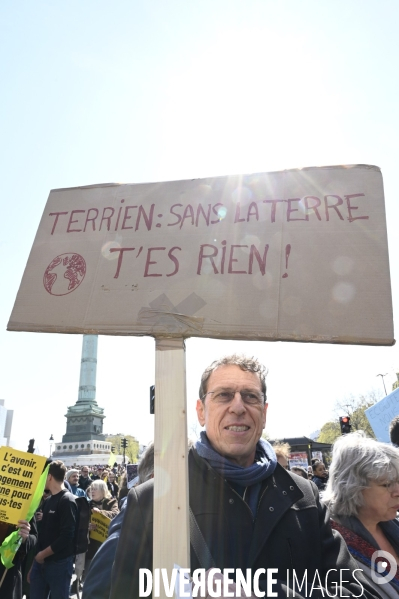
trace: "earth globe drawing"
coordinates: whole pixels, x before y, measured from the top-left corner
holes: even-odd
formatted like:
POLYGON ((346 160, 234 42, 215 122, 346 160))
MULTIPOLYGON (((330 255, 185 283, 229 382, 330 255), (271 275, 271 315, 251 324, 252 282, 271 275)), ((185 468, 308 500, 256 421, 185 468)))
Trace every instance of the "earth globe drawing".
POLYGON ((86 271, 86 263, 83 257, 76 253, 65 253, 58 256, 52 260, 46 269, 44 274, 43 281, 44 286, 47 292, 52 295, 59 296, 67 295, 77 289, 85 277, 86 271))

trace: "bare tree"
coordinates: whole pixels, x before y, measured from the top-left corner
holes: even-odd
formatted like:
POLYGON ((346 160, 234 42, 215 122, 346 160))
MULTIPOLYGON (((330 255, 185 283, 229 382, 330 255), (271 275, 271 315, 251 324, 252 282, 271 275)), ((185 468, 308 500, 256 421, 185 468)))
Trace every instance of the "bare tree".
POLYGON ((365 410, 373 405, 382 398, 382 392, 379 390, 373 389, 365 394, 357 396, 351 395, 341 400, 337 400, 334 407, 334 411, 338 420, 340 416, 349 416, 351 420, 352 431, 359 430, 363 430, 371 437, 376 438, 365 413, 365 410))
POLYGON ((367 393, 358 396, 350 395, 343 399, 336 401, 334 408, 334 413, 337 417, 332 421, 326 422, 322 427, 318 440, 319 442, 332 443, 341 435, 339 420, 339 416, 349 416, 351 420, 352 431, 362 430, 370 437, 375 438, 375 435, 365 414, 365 410, 373 405, 382 398, 382 391, 373 389, 367 393))
POLYGON ((188 434, 189 438, 193 439, 199 439, 200 435, 200 433, 203 429, 197 420, 196 422, 193 421, 189 423, 188 434))

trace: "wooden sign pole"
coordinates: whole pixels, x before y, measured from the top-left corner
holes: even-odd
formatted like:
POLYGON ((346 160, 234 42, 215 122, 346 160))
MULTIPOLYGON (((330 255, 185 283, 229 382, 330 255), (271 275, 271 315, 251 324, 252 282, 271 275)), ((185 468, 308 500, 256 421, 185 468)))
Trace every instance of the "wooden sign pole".
MULTIPOLYGON (((183 338, 156 338, 155 391, 155 423, 154 446, 155 453, 154 498, 153 568, 167 568, 169 581, 175 563, 184 569, 190 567, 189 514, 187 443, 186 388, 185 344, 183 338)), ((160 589, 160 597, 166 599, 162 583, 160 589)))

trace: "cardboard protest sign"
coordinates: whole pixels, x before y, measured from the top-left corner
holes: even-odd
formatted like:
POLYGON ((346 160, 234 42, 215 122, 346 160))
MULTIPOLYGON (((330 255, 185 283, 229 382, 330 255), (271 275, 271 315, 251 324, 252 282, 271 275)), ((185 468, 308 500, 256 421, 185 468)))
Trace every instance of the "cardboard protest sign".
POLYGON ((0 522, 6 522, 9 524, 15 524, 21 519, 25 519, 28 513, 32 500, 46 461, 46 457, 15 450, 9 447, 4 446, 0 448, 0 522))
POLYGON ((91 516, 90 522, 96 525, 96 529, 90 531, 90 538, 98 541, 102 543, 107 539, 108 535, 108 531, 111 519, 103 515, 104 514, 94 512, 91 516))
POLYGON ((198 180, 129 185, 109 184, 51 191, 31 252, 7 330, 51 332, 188 337, 192 336, 235 339, 280 340, 392 345, 394 341, 383 186, 379 167, 358 165, 298 169, 268 173, 210 178, 198 180))
POLYGON ((391 393, 366 410, 365 409, 365 414, 369 422, 378 441, 390 443, 389 428, 390 422, 394 417, 399 415, 399 387, 391 393))

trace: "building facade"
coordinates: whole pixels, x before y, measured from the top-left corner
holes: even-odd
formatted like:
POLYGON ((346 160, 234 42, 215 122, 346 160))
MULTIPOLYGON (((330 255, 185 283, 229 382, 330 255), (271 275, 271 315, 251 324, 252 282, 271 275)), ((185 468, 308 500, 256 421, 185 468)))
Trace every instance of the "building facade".
POLYGON ((8 410, 5 406, 5 399, 0 399, 0 446, 8 446, 10 443, 11 432, 13 416, 13 410, 8 410))

